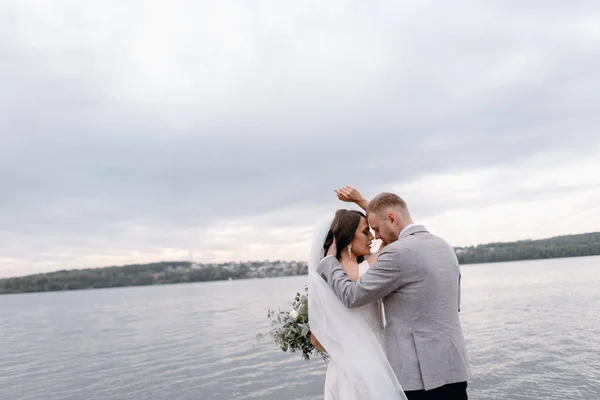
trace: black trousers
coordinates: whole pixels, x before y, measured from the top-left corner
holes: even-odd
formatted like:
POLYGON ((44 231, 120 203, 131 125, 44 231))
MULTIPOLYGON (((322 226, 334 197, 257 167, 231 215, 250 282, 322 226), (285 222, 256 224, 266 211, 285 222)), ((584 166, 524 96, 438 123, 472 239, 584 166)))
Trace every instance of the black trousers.
POLYGON ((408 400, 468 400, 467 391, 467 382, 460 382, 446 385, 430 390, 405 391, 408 400))

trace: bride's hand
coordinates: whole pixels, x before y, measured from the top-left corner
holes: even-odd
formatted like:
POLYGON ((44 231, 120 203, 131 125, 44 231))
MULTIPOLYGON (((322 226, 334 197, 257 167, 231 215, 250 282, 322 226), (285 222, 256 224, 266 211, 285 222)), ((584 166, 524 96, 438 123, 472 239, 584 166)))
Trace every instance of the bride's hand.
POLYGON ((347 185, 337 189, 333 189, 339 200, 346 202, 350 202, 357 203, 364 198, 357 189, 351 186, 347 185))
POLYGON ((335 192, 339 200, 346 202, 350 202, 355 203, 366 211, 369 201, 355 188, 351 186, 347 185, 338 189, 334 189, 334 193, 335 192))

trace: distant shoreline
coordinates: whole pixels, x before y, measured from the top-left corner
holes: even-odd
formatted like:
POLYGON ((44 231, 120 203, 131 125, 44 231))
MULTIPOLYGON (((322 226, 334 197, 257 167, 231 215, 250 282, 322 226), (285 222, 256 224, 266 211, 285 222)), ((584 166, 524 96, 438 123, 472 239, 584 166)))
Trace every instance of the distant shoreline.
MULTIPOLYGON (((70 292, 83 291, 101 289, 122 289, 139 287, 140 288, 152 286, 166 286, 190 284, 204 283, 229 282, 229 280, 223 279, 218 280, 170 283, 159 283, 144 285, 117 286, 85 288, 62 290, 53 290, 33 292, 16 292, 10 293, 0 292, 0 296, 5 295, 22 295, 40 293, 47 293, 70 292)), ((595 257, 600 257, 600 253, 599 255, 583 256, 575 256, 559 257, 539 259, 516 260, 510 261, 502 261, 483 263, 477 263, 461 264, 472 266, 480 265, 499 264, 518 262, 531 262, 549 260, 559 259, 595 257)), ((260 278, 240 278, 232 279, 231 282, 236 281, 245 281, 270 279, 287 278, 306 276, 307 274, 280 276, 260 278)), ((16 279, 14 278, 2 278, 0 281, 3 279, 16 279)))
MULTIPOLYGON (((58 291, 157 285, 214 281, 300 276, 308 273, 307 262, 287 261, 271 261, 213 264, 199 264, 186 261, 162 261, 154 263, 72 270, 63 270, 54 272, 17 277, 0 279, 0 294, 34 293, 58 291)), ((531 240, 503 243, 495 243, 466 247, 455 247, 456 252, 460 265, 566 258, 600 255, 600 232, 575 235, 568 235, 539 240, 531 240)))

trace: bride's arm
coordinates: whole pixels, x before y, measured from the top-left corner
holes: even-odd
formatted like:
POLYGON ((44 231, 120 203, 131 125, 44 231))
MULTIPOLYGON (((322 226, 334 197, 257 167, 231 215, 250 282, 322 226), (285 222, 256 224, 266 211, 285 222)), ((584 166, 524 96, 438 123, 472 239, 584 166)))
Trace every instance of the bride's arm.
POLYGON ((315 348, 323 353, 326 353, 325 349, 322 346, 315 336, 314 336, 311 331, 310 335, 310 339, 311 343, 315 348))
POLYGON ((387 244, 386 242, 382 241, 380 246, 377 252, 375 253, 370 255, 367 259, 369 266, 373 266, 378 259, 379 256, 387 244))
POLYGON ((364 197, 359 191, 351 186, 347 185, 338 189, 334 189, 334 193, 335 192, 339 200, 346 202, 352 202, 356 204, 361 207, 366 213, 369 202, 369 200, 364 197))

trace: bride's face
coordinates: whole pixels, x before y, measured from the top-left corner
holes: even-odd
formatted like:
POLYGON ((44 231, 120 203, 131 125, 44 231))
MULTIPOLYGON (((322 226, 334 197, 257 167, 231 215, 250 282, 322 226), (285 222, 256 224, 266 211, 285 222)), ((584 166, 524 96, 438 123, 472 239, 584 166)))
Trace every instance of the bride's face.
POLYGON ((373 239, 374 239, 370 231, 370 229, 366 219, 362 217, 353 239, 351 243, 352 247, 352 252, 357 256, 363 256, 370 255, 371 251, 370 247, 373 239))

